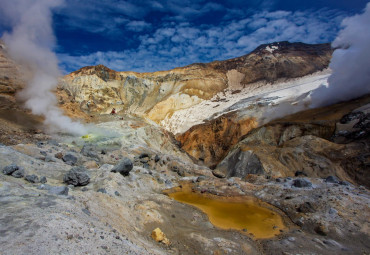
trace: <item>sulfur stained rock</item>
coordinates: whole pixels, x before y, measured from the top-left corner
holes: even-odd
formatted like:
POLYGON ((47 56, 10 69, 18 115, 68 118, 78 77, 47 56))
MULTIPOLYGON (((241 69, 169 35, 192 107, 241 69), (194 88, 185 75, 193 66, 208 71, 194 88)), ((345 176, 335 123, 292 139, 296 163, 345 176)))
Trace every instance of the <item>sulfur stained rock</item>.
POLYGON ((167 245, 167 246, 171 244, 169 240, 166 236, 162 231, 160 228, 157 228, 153 230, 151 236, 154 240, 158 242, 162 242, 163 244, 167 245))

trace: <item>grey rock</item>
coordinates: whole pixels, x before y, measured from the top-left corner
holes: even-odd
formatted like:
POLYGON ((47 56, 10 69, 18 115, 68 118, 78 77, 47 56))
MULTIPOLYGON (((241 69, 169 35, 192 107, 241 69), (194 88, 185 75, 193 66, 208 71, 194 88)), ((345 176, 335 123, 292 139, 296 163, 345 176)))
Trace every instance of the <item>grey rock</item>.
POLYGON ((12 165, 9 165, 3 168, 2 172, 6 175, 10 175, 15 171, 19 169, 20 168, 16 165, 14 164, 10 164, 12 165))
POLYGON ((107 192, 105 188, 101 188, 96 191, 104 194, 108 193, 107 192))
POLYGON ((50 194, 59 195, 65 195, 67 196, 69 191, 68 187, 64 186, 53 186, 46 184, 42 184, 38 186, 37 189, 42 190, 47 190, 50 194))
POLYGON ((308 180, 299 178, 300 179, 295 179, 293 182, 292 186, 299 188, 312 187, 312 183, 309 181, 308 180))
POLYGON ((40 151, 40 154, 44 156, 47 156, 47 152, 45 151, 40 151))
POLYGON ((339 181, 337 177, 333 176, 328 176, 325 180, 326 183, 339 183, 339 181))
POLYGON ((76 156, 70 153, 68 153, 62 157, 62 160, 67 164, 71 165, 75 165, 77 163, 77 159, 78 160, 76 156))
POLYGON ((43 184, 47 182, 47 178, 44 176, 42 176, 40 180, 40 183, 44 183, 43 184))
POLYGON ((88 191, 88 188, 86 187, 84 187, 80 190, 84 192, 88 191))
POLYGON ((49 190, 48 188, 48 192, 51 194, 58 195, 63 195, 67 196, 69 191, 69 188, 65 186, 51 186, 49 190))
POLYGON ((57 161, 56 158, 50 155, 47 155, 45 158, 45 162, 56 162, 57 161))
POLYGON ((82 211, 83 212, 87 215, 90 216, 91 215, 90 211, 86 208, 83 208, 82 211))
POLYGON ((121 194, 117 191, 116 191, 113 193, 117 196, 121 196, 121 194))
POLYGON ((39 181, 39 180, 38 176, 34 175, 26 175, 25 177, 25 181, 26 180, 31 183, 38 183, 39 181))
POLYGON ((11 175, 16 178, 21 178, 25 176, 25 171, 24 169, 20 167, 18 170, 14 171, 11 175))
POLYGON ((98 159, 99 161, 99 157, 96 151, 97 151, 97 149, 95 145, 89 144, 85 144, 82 148, 80 152, 83 155, 91 158, 98 159))
POLYGON ((124 176, 128 176, 130 172, 133 168, 133 164, 131 160, 130 159, 125 157, 121 160, 120 161, 117 165, 112 168, 111 172, 117 173, 115 172, 117 172, 123 175, 124 176))
POLYGON ((288 241, 293 242, 296 240, 294 237, 288 237, 288 241))
POLYGON ((336 215, 334 214, 338 214, 338 211, 336 209, 332 208, 329 209, 329 214, 336 215))
POLYGON ((63 181, 68 184, 70 184, 76 186, 83 186, 87 185, 90 181, 90 177, 85 167, 81 166, 77 166, 79 167, 73 167, 69 172, 64 175, 63 181))

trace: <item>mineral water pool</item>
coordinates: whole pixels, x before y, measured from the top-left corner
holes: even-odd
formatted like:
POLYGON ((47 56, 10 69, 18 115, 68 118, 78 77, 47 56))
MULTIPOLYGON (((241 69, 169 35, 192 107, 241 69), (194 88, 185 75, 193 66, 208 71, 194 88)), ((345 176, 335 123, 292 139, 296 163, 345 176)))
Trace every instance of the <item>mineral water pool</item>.
POLYGON ((206 213, 210 221, 213 225, 222 229, 233 229, 241 231, 248 234, 252 234, 256 239, 271 238, 279 234, 281 229, 285 229, 283 218, 276 212, 268 208, 268 205, 251 197, 243 197, 235 198, 214 196, 209 194, 193 192, 190 188, 182 188, 172 193, 168 191, 168 195, 172 198, 180 202, 194 206, 206 213))

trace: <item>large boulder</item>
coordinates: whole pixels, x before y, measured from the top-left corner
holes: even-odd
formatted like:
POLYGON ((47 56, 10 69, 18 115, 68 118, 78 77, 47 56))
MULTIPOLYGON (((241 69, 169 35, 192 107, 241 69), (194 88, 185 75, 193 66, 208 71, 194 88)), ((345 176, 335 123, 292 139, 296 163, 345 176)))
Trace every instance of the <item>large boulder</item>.
POLYGON ((68 184, 70 184, 76 186, 83 186, 87 185, 90 181, 90 177, 85 167, 81 166, 77 166, 79 167, 73 167, 68 173, 64 175, 63 181, 68 184))
POLYGON ((112 168, 111 172, 117 173, 115 172, 117 172, 123 175, 124 176, 128 176, 130 172, 133 168, 133 164, 131 160, 128 158, 126 157, 121 160, 120 161, 117 165, 112 168))

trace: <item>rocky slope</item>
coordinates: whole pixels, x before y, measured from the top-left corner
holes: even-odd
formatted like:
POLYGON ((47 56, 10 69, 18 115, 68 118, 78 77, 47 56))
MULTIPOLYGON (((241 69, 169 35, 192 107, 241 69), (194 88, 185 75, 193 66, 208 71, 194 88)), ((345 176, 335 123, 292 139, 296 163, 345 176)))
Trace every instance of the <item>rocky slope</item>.
POLYGON ((215 175, 222 177, 234 177, 247 178, 249 174, 277 177, 282 177, 302 175, 321 178, 331 175, 336 176, 343 180, 364 185, 370 187, 369 179, 365 173, 369 171, 369 151, 370 145, 369 141, 370 131, 368 127, 369 117, 370 98, 368 96, 361 99, 355 100, 350 103, 340 104, 321 109, 304 112, 269 123, 248 133, 233 147, 225 158, 219 163, 214 171, 215 175), (358 106, 362 106, 348 113, 346 112, 351 108, 358 106), (343 117, 337 117, 341 111, 343 117))
MULTIPOLYGON (((67 92, 70 101, 79 103, 81 109, 87 113, 109 113, 114 107, 118 110, 136 114, 150 119, 160 124, 173 133, 182 133, 192 126, 201 123, 215 113, 222 112, 222 109, 204 110, 201 115, 184 116, 183 112, 190 109, 198 109, 202 107, 201 103, 216 105, 211 103, 223 104, 226 100, 220 100, 220 96, 228 92, 235 94, 253 89, 267 83, 274 83, 279 80, 301 77, 327 68, 331 57, 332 50, 329 44, 310 45, 301 43, 280 42, 267 45, 262 45, 252 52, 244 56, 224 61, 217 61, 206 64, 196 64, 171 70, 151 73, 117 72, 101 65, 86 67, 65 76, 59 87, 67 92)), ((273 87, 270 84, 266 87, 273 87)))

